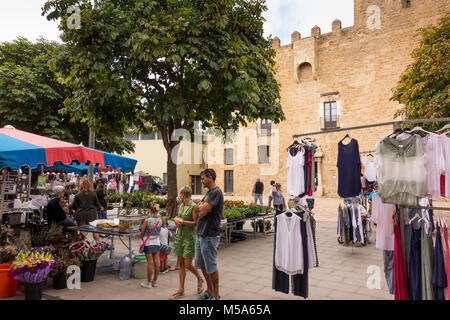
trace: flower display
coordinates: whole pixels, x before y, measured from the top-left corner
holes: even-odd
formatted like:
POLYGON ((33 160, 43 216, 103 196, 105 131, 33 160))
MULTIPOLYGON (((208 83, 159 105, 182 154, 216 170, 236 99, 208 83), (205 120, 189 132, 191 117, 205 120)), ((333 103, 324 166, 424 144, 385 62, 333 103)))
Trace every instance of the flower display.
POLYGON ((72 265, 80 266, 81 264, 80 260, 73 254, 67 249, 59 249, 54 255, 55 265, 51 273, 53 275, 61 274, 62 273, 66 273, 67 268, 72 265))
POLYGON ((16 280, 27 283, 38 283, 43 282, 54 267, 55 263, 52 253, 55 249, 52 246, 48 247, 39 247, 30 249, 25 252, 21 252, 16 256, 15 260, 11 266, 8 276, 13 278, 16 280))
POLYGON ((71 245, 69 248, 72 253, 75 257, 81 261, 97 260, 105 251, 109 247, 108 243, 103 241, 92 244, 88 241, 81 241, 71 245))

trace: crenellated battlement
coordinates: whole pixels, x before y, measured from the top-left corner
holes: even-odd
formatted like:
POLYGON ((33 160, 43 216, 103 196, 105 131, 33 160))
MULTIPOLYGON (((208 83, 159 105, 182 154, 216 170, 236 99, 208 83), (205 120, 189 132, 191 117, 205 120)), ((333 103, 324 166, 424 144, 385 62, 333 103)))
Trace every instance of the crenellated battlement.
POLYGON ((291 35, 291 43, 287 44, 282 44, 279 38, 275 37, 272 42, 272 46, 275 50, 282 49, 286 49, 303 46, 311 41, 302 41, 311 38, 319 40, 325 40, 331 37, 339 41, 339 37, 345 37, 345 40, 353 40, 348 38, 349 35, 360 38, 362 34, 375 34, 386 33, 408 24, 416 24, 420 25, 420 19, 428 20, 426 16, 430 6, 437 8, 442 12, 450 12, 450 1, 446 0, 354 0, 354 26, 343 28, 340 20, 336 19, 331 23, 332 31, 324 34, 321 33, 320 27, 316 26, 312 27, 310 37, 302 38, 298 31, 294 31, 291 35))

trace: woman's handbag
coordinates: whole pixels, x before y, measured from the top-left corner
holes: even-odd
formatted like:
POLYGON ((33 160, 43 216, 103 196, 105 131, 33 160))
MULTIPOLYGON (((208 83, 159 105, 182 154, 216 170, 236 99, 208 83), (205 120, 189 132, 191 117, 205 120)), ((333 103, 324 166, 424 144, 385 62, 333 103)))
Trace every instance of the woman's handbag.
POLYGON ((140 247, 139 249, 139 253, 144 253, 144 249, 146 242, 147 242, 151 235, 158 225, 160 221, 160 219, 159 219, 156 224, 152 231, 151 232, 147 237, 145 240, 146 241, 142 240, 141 241, 140 247))
POLYGON ((172 251, 172 247, 168 246, 170 245, 165 244, 161 244, 160 249, 160 253, 161 251, 164 255, 165 254, 169 255, 172 251))

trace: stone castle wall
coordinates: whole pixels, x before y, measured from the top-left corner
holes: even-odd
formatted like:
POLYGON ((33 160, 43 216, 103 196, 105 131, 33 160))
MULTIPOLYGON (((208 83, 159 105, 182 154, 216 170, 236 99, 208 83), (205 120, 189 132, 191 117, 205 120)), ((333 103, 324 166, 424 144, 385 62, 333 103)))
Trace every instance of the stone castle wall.
MULTIPOLYGON (((302 39, 298 32, 293 32, 290 44, 280 46, 279 38, 274 38, 273 47, 277 51, 276 62, 276 77, 281 85, 281 104, 286 117, 285 121, 275 126, 279 132, 278 159, 270 159, 280 164, 275 172, 268 175, 262 175, 260 169, 271 165, 247 164, 229 166, 221 165, 210 165, 218 174, 218 186, 224 188, 224 170, 234 170, 234 195, 250 195, 255 180, 258 176, 265 184, 267 191, 270 180, 280 181, 286 193, 286 148, 294 141, 291 135, 321 131, 321 117, 323 117, 323 102, 337 101, 337 111, 341 128, 392 121, 395 112, 399 107, 398 103, 390 100, 393 88, 398 82, 401 74, 412 61, 410 54, 418 44, 419 38, 414 37, 420 27, 437 23, 449 9, 449 2, 445 0, 411 0, 411 7, 406 8, 406 0, 354 0, 354 26, 342 29, 339 19, 332 22, 332 32, 322 35, 318 26, 313 28, 311 37, 302 39)), ((315 136, 315 142, 323 151, 322 166, 322 182, 320 189, 327 196, 337 196, 337 144, 345 136, 346 132, 322 134, 315 136)), ((349 131, 350 136, 358 140, 361 152, 375 150, 375 144, 383 136, 393 131, 392 126, 386 126, 359 130, 349 131)), ((235 164, 238 151, 235 145, 235 164)), ((249 125, 249 129, 254 129, 257 125, 249 125)), ((271 149, 271 157, 275 154, 271 149)))

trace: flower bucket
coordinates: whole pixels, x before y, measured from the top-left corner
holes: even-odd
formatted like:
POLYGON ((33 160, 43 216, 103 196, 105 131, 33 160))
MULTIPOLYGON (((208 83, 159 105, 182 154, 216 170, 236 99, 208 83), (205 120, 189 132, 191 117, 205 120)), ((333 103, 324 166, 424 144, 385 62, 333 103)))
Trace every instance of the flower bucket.
POLYGON ((96 266, 97 260, 90 260, 86 261, 83 261, 83 263, 81 267, 81 282, 89 282, 93 281, 95 276, 96 266))
POLYGON ((18 281, 8 276, 9 268, 10 270, 11 263, 3 263, 5 264, 0 264, 0 299, 5 298, 12 297, 16 295, 17 285, 18 285, 18 281))
POLYGON ((41 283, 24 283, 25 295, 25 300, 41 300, 42 298, 42 293, 44 286, 44 282, 39 282, 41 283))
POLYGON ((67 278, 65 273, 60 273, 53 276, 53 288, 58 290, 61 289, 66 289, 67 287, 67 278))

